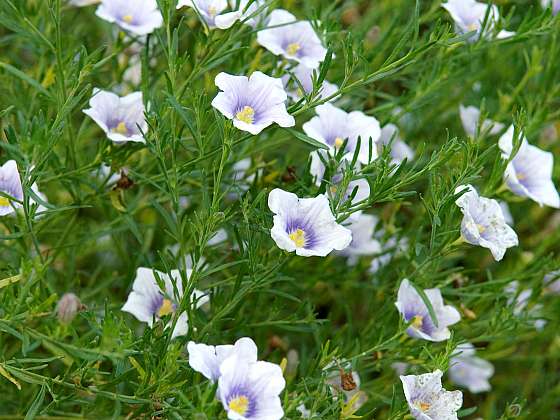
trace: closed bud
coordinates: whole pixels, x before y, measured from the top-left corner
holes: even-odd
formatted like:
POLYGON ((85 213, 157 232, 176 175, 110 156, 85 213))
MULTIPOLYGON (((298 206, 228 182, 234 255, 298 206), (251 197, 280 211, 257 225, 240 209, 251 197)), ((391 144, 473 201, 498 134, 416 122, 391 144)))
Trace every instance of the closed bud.
POLYGON ((78 297, 72 293, 65 293, 58 302, 56 310, 58 319, 61 324, 67 325, 71 323, 76 316, 79 311, 85 308, 78 297))

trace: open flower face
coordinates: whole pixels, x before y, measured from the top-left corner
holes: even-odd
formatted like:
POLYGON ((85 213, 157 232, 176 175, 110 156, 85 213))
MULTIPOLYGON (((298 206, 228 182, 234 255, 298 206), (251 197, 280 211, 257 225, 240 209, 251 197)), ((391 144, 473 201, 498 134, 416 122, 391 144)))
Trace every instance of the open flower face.
POLYGON ((460 321, 460 313, 453 307, 448 305, 444 305, 440 290, 436 288, 432 289, 425 289, 424 291, 432 306, 436 320, 432 319, 428 308, 420 295, 407 279, 403 279, 399 288, 397 301, 395 305, 406 323, 411 323, 407 330, 409 336, 435 342, 447 340, 450 336, 450 331, 447 327, 460 321))
POLYGON ((228 6, 227 0, 179 0, 177 4, 177 9, 184 7, 189 7, 195 9, 200 16, 211 29, 216 27, 216 19, 228 6))
POLYGON ((392 159, 392 163, 396 164, 400 164, 405 160, 410 161, 414 158, 415 152, 399 137, 399 130, 397 126, 393 124, 386 124, 381 130, 380 138, 378 142, 378 152, 381 153, 383 146, 390 146, 390 154, 392 159))
MULTIPOLYGON (((509 162, 504 175, 505 181, 511 191, 515 194, 520 196, 529 198, 542 206, 545 205, 556 208, 560 208, 560 197, 552 180, 553 166, 553 157, 552 153, 544 151, 535 146, 530 145, 523 136, 521 145, 513 159, 509 162)), ((509 130, 499 139, 499 145, 504 159, 510 159, 513 149, 514 126, 510 126, 509 130)))
POLYGON ((230 75, 222 72, 216 76, 215 85, 221 90, 212 102, 212 106, 233 122, 234 126, 241 130, 246 131, 254 135, 258 134, 265 128, 275 123, 283 127, 290 127, 295 125, 295 119, 287 112, 285 104, 287 97, 281 79, 268 76, 260 72, 254 72, 250 77, 230 75))
POLYGON ((220 376, 220 367, 224 360, 232 356, 234 356, 245 362, 250 363, 257 362, 257 347, 253 340, 247 337, 245 337, 236 341, 235 345, 221 345, 213 346, 190 341, 187 346, 187 350, 189 355, 189 365, 196 371, 203 375, 212 382, 216 382, 220 376))
POLYGON ((361 163, 366 164, 370 163, 370 155, 372 160, 378 157, 376 141, 377 143, 381 135, 381 131, 379 123, 376 118, 368 116, 358 111, 348 113, 328 103, 316 107, 316 111, 317 115, 303 125, 304 132, 310 137, 328 146, 331 152, 337 152, 347 140, 345 152, 351 157, 358 147, 358 138, 360 138, 360 147, 358 151, 358 159, 361 163))
MULTIPOLYGON (((294 76, 287 75, 282 78, 283 81, 288 90, 288 95, 294 100, 299 100, 306 94, 312 93, 313 89, 313 75, 314 69, 309 68, 302 64, 300 64, 290 71, 294 76)), ((338 86, 329 82, 324 80, 318 91, 318 97, 322 99, 328 98, 338 91, 338 86)))
MULTIPOLYGON (((360 203, 369 198, 370 194, 370 186, 366 179, 360 178, 348 182, 348 185, 342 196, 342 201, 347 201, 352 197, 352 193, 356 190, 351 203, 353 205, 360 203)), ((321 151, 315 151, 310 154, 311 160, 310 171, 311 175, 315 177, 315 182, 317 186, 320 186, 324 178, 325 172, 326 169, 322 159, 328 159, 328 156, 321 156, 321 151)), ((343 173, 339 171, 331 177, 328 183, 328 195, 333 198, 339 191, 344 178, 343 173)), ((350 161, 343 160, 341 164, 344 165, 350 165, 350 161)), ((355 170, 360 170, 358 166, 355 170)))
POLYGON ((494 368, 492 364, 485 360, 475 356, 476 351, 474 347, 471 343, 465 343, 458 346, 450 361, 449 371, 448 372, 450 380, 457 385, 467 388, 472 393, 479 393, 488 391, 492 388, 488 380, 494 375, 494 368))
POLYGON ((461 233, 466 242, 486 248, 490 249, 495 260, 500 261, 503 257, 507 248, 519 245, 517 235, 513 229, 507 224, 500 204, 495 200, 479 196, 475 189, 469 185, 458 187, 455 192, 459 193, 467 191, 456 200, 456 203, 460 208, 464 216, 461 225, 461 233))
POLYGON ((116 23, 123 29, 137 35, 146 35, 151 33, 157 28, 161 27, 163 20, 161 13, 158 8, 156 0, 102 0, 96 11, 97 16, 111 23, 116 23))
POLYGON ((280 420, 284 414, 279 396, 285 386, 285 382, 280 366, 265 361, 250 362, 234 355, 222 362, 220 369, 220 376, 218 380, 218 386, 217 395, 228 415, 228 419, 235 420, 280 420))
MULTIPOLYGON (((154 321, 175 313, 181 301, 183 294, 183 290, 181 276, 179 270, 172 270, 170 274, 157 271, 148 268, 140 267, 137 271, 132 290, 122 310, 135 316, 139 321, 147 323, 151 328, 154 321), (157 272, 158 276, 163 282, 165 287, 162 290, 157 283, 154 271, 157 272)), ((179 336, 186 335, 189 329, 187 313, 185 312, 179 315, 172 334, 172 338, 179 336)), ((194 290, 191 296, 191 303, 198 308, 209 301, 209 297, 199 290, 194 290)), ((191 270, 187 270, 187 275, 190 276, 191 270)))
POLYGON ((259 31, 257 35, 257 42, 274 54, 283 56, 288 59, 296 61, 304 65, 309 68, 318 68, 320 64, 325 58, 327 51, 323 46, 320 40, 309 21, 297 21, 293 15, 285 10, 281 9, 277 9, 272 11, 269 18, 267 29, 259 31))
MULTIPOLYGON (((500 18, 499 9, 494 5, 489 5, 485 3, 481 3, 474 0, 449 0, 441 6, 448 11, 455 23, 456 32, 460 34, 465 34, 471 32, 475 32, 469 39, 472 43, 481 37, 488 38, 491 36, 496 23, 500 18), (486 25, 484 25, 486 19, 486 25)), ((508 31, 503 30, 498 33, 497 38, 506 38, 515 34, 508 31)))
POLYGON ((460 105, 460 116, 463 127, 468 136, 474 138, 478 133, 481 134, 487 133, 490 135, 498 135, 505 127, 503 124, 487 119, 480 124, 480 110, 473 106, 464 107, 463 105, 460 105))
POLYGON ((353 238, 350 230, 338 224, 330 208, 328 198, 324 195, 320 195, 314 198, 299 198, 294 194, 279 189, 275 189, 269 193, 268 203, 269 207, 274 214, 274 224, 271 230, 271 235, 278 247, 289 252, 295 251, 298 256, 325 256, 334 250, 341 250, 347 247, 353 238))
POLYGON ((442 373, 439 369, 433 372, 421 375, 416 375, 400 376, 406 400, 409 406, 411 415, 417 420, 458 420, 457 411, 461 408, 463 397, 461 391, 448 391, 443 388, 441 383, 442 373))
POLYGON ((10 160, 0 167, 0 191, 5 195, 0 195, 0 216, 4 216, 13 213, 16 209, 21 207, 20 203, 10 200, 11 197, 23 202, 23 191, 20 176, 18 170, 16 160, 10 160))
POLYGON ((144 143, 145 140, 142 133, 146 133, 148 128, 144 115, 144 107, 141 92, 135 92, 124 97, 120 97, 113 93, 96 89, 94 89, 93 95, 89 102, 90 108, 82 111, 87 115, 93 119, 103 130, 109 139, 116 143, 137 142, 144 143))

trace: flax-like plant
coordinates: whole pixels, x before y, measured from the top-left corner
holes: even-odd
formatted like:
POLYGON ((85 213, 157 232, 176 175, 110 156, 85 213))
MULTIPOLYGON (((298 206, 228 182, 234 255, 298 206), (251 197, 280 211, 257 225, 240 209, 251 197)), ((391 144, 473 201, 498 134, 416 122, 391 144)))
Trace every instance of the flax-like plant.
POLYGON ((411 419, 551 419, 560 417, 560 341, 558 334, 560 311, 560 199, 556 187, 560 181, 560 2, 556 0, 376 0, 0 0, 0 419, 411 419))

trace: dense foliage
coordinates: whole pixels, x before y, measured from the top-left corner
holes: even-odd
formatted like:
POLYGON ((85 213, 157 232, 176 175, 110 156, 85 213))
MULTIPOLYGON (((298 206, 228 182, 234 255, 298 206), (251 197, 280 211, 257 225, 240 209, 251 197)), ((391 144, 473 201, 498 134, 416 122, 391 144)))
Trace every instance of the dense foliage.
MULTIPOLYGON (((214 82, 219 72, 245 76, 258 71, 277 78, 293 75, 293 63, 256 42, 266 23, 251 26, 238 21, 227 29, 209 28, 192 7, 177 8, 176 0, 156 0, 164 22, 145 38, 95 15, 98 6, 75 7, 61 0, 1 0, 0 5, 0 164, 16 160, 23 188, 21 208, 0 218, 0 418, 141 418, 208 419, 227 418, 221 402, 215 397, 216 386, 190 367, 186 344, 190 341, 215 345, 250 337, 257 343, 259 359, 281 365, 287 386, 280 395, 285 418, 300 419, 302 403, 314 418, 404 418, 410 415, 398 370, 406 368, 407 375, 447 370, 458 345, 470 341, 477 349, 477 356, 495 365, 489 392, 472 393, 443 376, 445 389, 464 391, 459 418, 556 418, 560 416, 560 300, 542 279, 560 268, 560 214, 553 208, 513 193, 503 181, 508 162, 497 142, 511 124, 515 125, 514 149, 520 149, 520 137, 557 157, 560 152, 560 19, 535 0, 496 0, 501 15, 492 31, 506 28, 516 34, 506 38, 460 33, 440 1, 384 0, 289 0, 266 2, 269 9, 281 8, 310 23, 328 51, 313 75, 313 87, 300 99, 289 98, 286 109, 297 121, 292 128, 273 124, 255 135, 239 129, 211 103, 219 91, 214 82), (268 204, 269 192, 277 188, 308 198, 327 193, 336 222, 346 227, 360 212, 378 217, 373 238, 380 248, 355 258, 338 251, 323 257, 305 257, 281 249, 271 237, 274 215, 268 204), (377 118, 382 128, 391 122, 414 154, 396 161, 390 152, 397 136, 365 163, 339 152, 326 156, 325 146, 301 127, 316 115, 315 109, 330 99, 336 107, 377 118), (496 261, 488 249, 461 241, 462 210, 456 203, 458 186, 472 184, 480 195, 508 203, 519 245, 508 248, 502 261, 496 261), (184 298, 150 328, 122 310, 140 266, 166 273, 177 270, 187 297, 197 288, 210 298, 203 306, 184 298), (436 342, 410 337, 395 304, 402 279, 408 279, 426 303, 423 289, 440 288, 444 301, 458 310, 462 320, 450 326, 451 338, 436 342), (122 95, 141 90, 146 111, 145 142, 112 142, 96 122, 84 113, 96 88, 122 95), (461 123, 460 105, 481 108, 480 122, 487 118, 504 124, 498 134, 482 128, 468 134, 461 123), (323 182, 314 178, 310 153, 321 149, 326 172, 323 182), (188 314, 188 333, 174 338, 165 317, 175 326, 180 311, 188 314), (361 179, 369 183, 369 195, 357 203, 351 183, 361 179), (328 98, 319 92, 325 79, 339 88, 328 98), (339 381, 350 395, 330 383, 339 381)), ((292 79, 290 89, 302 93, 304 86, 292 79)), ((556 158, 552 179, 560 180, 560 167, 556 158)), ((253 118, 247 109, 240 119, 253 118)))

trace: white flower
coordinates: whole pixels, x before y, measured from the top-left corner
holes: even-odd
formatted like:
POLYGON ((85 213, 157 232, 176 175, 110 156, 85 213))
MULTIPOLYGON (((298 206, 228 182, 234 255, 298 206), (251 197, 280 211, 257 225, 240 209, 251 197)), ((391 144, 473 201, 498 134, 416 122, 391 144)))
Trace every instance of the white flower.
POLYGON ((21 208, 21 204, 10 199, 10 197, 19 201, 23 201, 23 192, 20 175, 19 174, 17 164, 15 160, 9 160, 0 167, 0 192, 5 195, 0 195, 0 216, 4 216, 13 213, 16 209, 21 208))
POLYGON ((407 238, 399 238, 393 235, 384 241, 382 239, 385 234, 384 230, 380 229, 375 236, 380 241, 381 247, 380 255, 372 259, 368 272, 374 275, 382 268, 389 264, 396 255, 406 252, 408 246, 408 242, 407 238))
MULTIPOLYGON (((259 23, 266 22, 267 6, 266 8, 267 0, 255 0, 251 2, 250 0, 239 0, 239 5, 236 10, 216 16, 215 21, 216 26, 221 29, 228 29, 238 20, 251 27, 256 27, 259 23)), ((230 3, 233 8, 238 0, 230 0, 230 3)))
POLYGON ((232 75, 222 72, 215 77, 215 85, 221 90, 212 102, 212 106, 222 113, 227 118, 233 120, 234 126, 241 130, 246 131, 254 135, 259 134, 262 130, 275 122, 282 127, 290 127, 295 125, 295 120, 287 111, 285 104, 287 97, 281 79, 271 77, 257 71, 249 77, 232 75))
POLYGON ((138 35, 147 35, 163 25, 163 19, 156 0, 102 0, 96 11, 97 16, 111 23, 115 23, 125 30, 138 35))
MULTIPOLYGON (((508 305, 513 305, 513 314, 520 317, 524 312, 533 319, 539 314, 542 309, 542 305, 538 303, 528 308, 533 291, 530 289, 526 289, 519 291, 519 281, 512 281, 504 290, 508 298, 508 305)), ((535 319, 533 324, 537 330, 541 330, 546 325, 547 321, 543 319, 535 319)))
MULTIPOLYGON (((460 34, 465 34, 471 32, 476 32, 468 40, 472 43, 481 37, 486 38, 490 38, 493 34, 495 24, 499 21, 500 17, 498 8, 494 5, 489 5, 485 3, 481 3, 474 0, 450 0, 442 5, 450 14, 454 21, 456 32, 460 34), (485 27, 483 27, 487 14, 488 16, 485 27)), ((497 34, 497 38, 501 39, 513 36, 516 33, 503 30, 497 34)))
POLYGON ((250 363, 257 361, 257 346, 251 338, 243 337, 236 341, 235 345, 221 345, 213 346, 191 341, 187 344, 187 349, 189 356, 189 365, 196 371, 200 373, 212 382, 216 382, 220 376, 220 366, 228 357, 235 356, 250 363))
POLYGON ((381 154, 383 146, 390 146, 390 155, 394 164, 401 164, 405 159, 409 161, 413 160, 415 154, 413 150, 403 141, 399 135, 399 130, 397 126, 391 123, 384 126, 381 130, 380 138, 378 144, 379 154, 381 154))
POLYGON ((544 284, 545 290, 551 293, 556 294, 560 294, 560 270, 554 270, 544 276, 544 284))
POLYGON ((141 92, 135 92, 123 97, 120 97, 113 93, 98 89, 94 89, 93 95, 89 102, 90 108, 82 111, 94 120, 102 129, 110 140, 116 143, 137 142, 146 143, 142 133, 146 133, 148 128, 144 115, 144 107, 141 92))
MULTIPOLYGON (((147 323, 152 328, 154 320, 158 320, 165 316, 173 314, 178 308, 183 296, 183 288, 181 276, 179 270, 172 270, 169 274, 146 268, 140 267, 137 271, 132 290, 122 310, 135 316, 139 321, 147 323), (159 287, 154 272, 162 280, 165 286, 163 290, 159 287)), ((178 317, 172 334, 172 338, 188 334, 189 327, 187 312, 182 312, 178 317)), ((198 308, 209 301, 209 297, 202 292, 195 289, 190 297, 192 306, 194 305, 198 308)), ((186 270, 187 277, 191 276, 191 270, 186 270)), ((170 320, 168 325, 172 325, 170 320)))
POLYGON ((353 238, 350 230, 338 224, 330 208, 328 198, 324 195, 320 195, 314 198, 299 198, 294 194, 279 189, 275 189, 270 192, 267 205, 274 214, 274 224, 271 230, 271 235, 278 247, 289 252, 295 251, 298 256, 325 256, 334 250, 341 250, 347 247, 353 238))
POLYGON ((348 264, 352 266, 356 264, 360 256, 366 256, 381 253, 381 245, 378 240, 373 237, 376 226, 378 222, 378 218, 372 215, 360 213, 358 213, 349 218, 350 223, 346 227, 350 229, 352 233, 352 241, 348 247, 338 253, 338 254, 348 257, 348 264))
POLYGON ((512 215, 508 205, 505 201, 498 201, 499 205, 502 210, 504 217, 506 223, 511 226, 514 224, 513 216, 512 215))
MULTIPOLYGON (((286 75, 282 77, 283 82, 287 89, 288 95, 295 101, 300 100, 304 94, 310 95, 313 90, 313 74, 315 71, 318 77, 318 73, 316 69, 309 68, 302 64, 298 64, 295 68, 291 70, 292 75, 286 75)), ((326 80, 324 80, 319 88, 317 97, 321 99, 325 99, 336 93, 339 89, 337 85, 331 83, 326 80)), ((332 98, 331 101, 337 98, 332 98)))
POLYGON ((442 373, 439 369, 433 372, 421 375, 416 375, 400 376, 403 386, 404 393, 409 406, 411 415, 417 420, 458 420, 457 411, 461 408, 463 400, 461 391, 448 391, 443 388, 441 383, 442 373))
MULTIPOLYGON (((351 204, 354 205, 369 199, 370 193, 370 186, 366 179, 362 178, 358 178, 348 182, 347 187, 342 196, 343 201, 348 201, 352 195, 353 192, 356 188, 356 192, 352 199, 351 204)), ((311 162, 310 167, 310 174, 315 177, 315 182, 317 186, 320 186, 324 178, 326 169, 322 159, 328 159, 328 156, 318 150, 314 152, 310 153, 311 162)), ((332 197, 336 195, 344 179, 343 173, 339 170, 326 181, 328 181, 328 195, 332 197)), ((350 166, 350 162, 345 159, 340 164, 350 166)), ((361 165, 357 164, 356 170, 359 171, 361 165)))
POLYGON ((216 27, 216 19, 228 6, 227 0, 179 0, 176 7, 178 9, 185 7, 193 8, 200 16, 205 22, 208 26, 211 29, 216 27))
POLYGON ((553 15, 554 14, 558 14, 560 11, 560 0, 541 0, 541 3, 544 9, 545 8, 551 7, 553 15))
MULTIPOLYGON (((520 196, 529 198, 542 206, 545 205, 556 208, 560 208, 560 197, 552 180, 553 166, 553 157, 552 153, 544 151, 535 146, 529 144, 526 138, 522 136, 521 145, 515 156, 511 160, 508 164, 504 175, 505 181, 511 191, 515 194, 520 196)), ((499 140, 499 145, 504 159, 510 159, 513 149, 514 126, 510 126, 506 133, 499 140)))
POLYGON ((474 188, 470 185, 463 185, 458 187, 455 192, 457 194, 461 192, 467 191, 456 200, 456 203, 460 208, 464 216, 461 225, 461 233, 466 242, 486 248, 490 249, 495 260, 500 261, 503 257, 507 248, 519 245, 516 233, 511 227, 507 225, 503 212, 499 204, 496 200, 480 197, 474 188))
POLYGON ((494 374, 494 368, 492 364, 485 360, 475 356, 476 350, 474 346, 470 343, 465 343, 458 346, 450 360, 450 365, 448 373, 451 381, 457 385, 467 388, 472 393, 477 393, 489 391, 491 387, 489 380, 494 374))
POLYGON ((325 59, 327 51, 323 46, 320 39, 316 34, 310 22, 306 21, 297 21, 293 15, 285 10, 281 9, 275 9, 270 15, 267 28, 258 32, 257 37, 257 42, 275 55, 280 55, 303 64, 309 68, 318 68, 321 61, 325 59))
POLYGON ((232 355, 221 363, 218 384, 217 395, 227 413, 229 420, 280 420, 284 414, 279 396, 285 386, 285 382, 280 366, 265 361, 250 362, 236 355, 232 355))
POLYGON ((311 418, 311 410, 307 409, 305 405, 303 403, 296 407, 296 409, 300 414, 301 418, 302 418, 306 419, 311 418))
POLYGON ((493 135, 497 135, 505 128, 504 124, 487 119, 480 124, 480 115, 481 113, 479 109, 473 106, 464 107, 461 103, 460 108, 460 116, 463 127, 468 136, 474 138, 477 134, 486 133, 493 135))
POLYGON ((408 279, 404 279, 399 288, 397 301, 395 305, 402 316, 404 321, 411 324, 407 330, 408 335, 412 337, 437 342, 443 341, 449 339, 450 335, 450 331, 447 327, 460 321, 460 313, 452 306, 444 305, 443 299, 440 290, 436 288, 432 289, 425 289, 424 292, 432 306, 436 320, 433 320, 427 305, 414 287, 410 283, 408 279))
POLYGON ((331 152, 336 152, 344 145, 345 139, 347 141, 345 153, 350 157, 353 155, 357 148, 358 138, 360 138, 360 147, 358 151, 358 159, 361 163, 366 164, 370 163, 370 155, 372 160, 378 157, 376 141, 377 143, 381 135, 381 131, 379 123, 374 117, 367 116, 361 112, 357 111, 348 113, 328 103, 316 107, 316 111, 317 115, 303 125, 304 132, 310 137, 328 146, 331 152))

